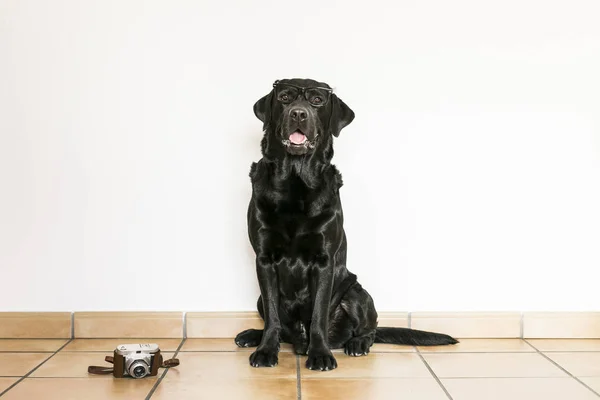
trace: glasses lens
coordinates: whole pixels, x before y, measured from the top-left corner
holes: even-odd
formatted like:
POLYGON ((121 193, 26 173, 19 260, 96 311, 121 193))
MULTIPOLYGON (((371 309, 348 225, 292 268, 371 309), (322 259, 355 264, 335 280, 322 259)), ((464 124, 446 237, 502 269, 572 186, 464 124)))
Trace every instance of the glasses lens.
POLYGON ((329 93, 328 91, 316 88, 309 88, 305 90, 305 96, 308 102, 312 105, 316 106, 320 106, 324 105, 328 102, 329 98, 329 93))
POLYGON ((284 84, 281 84, 277 85, 277 97, 280 101, 289 102, 294 100, 298 97, 299 93, 299 89, 295 87, 286 85, 284 84))

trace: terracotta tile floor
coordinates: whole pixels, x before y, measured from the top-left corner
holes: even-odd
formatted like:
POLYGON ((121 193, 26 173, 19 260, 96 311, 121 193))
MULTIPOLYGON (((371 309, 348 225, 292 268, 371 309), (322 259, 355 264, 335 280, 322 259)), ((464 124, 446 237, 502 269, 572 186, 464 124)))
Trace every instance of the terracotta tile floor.
POLYGON ((600 340, 575 340, 465 339, 457 346, 433 348, 403 346, 375 345, 368 357, 353 358, 336 351, 339 368, 328 372, 309 371, 304 367, 305 357, 296 356, 289 345, 283 345, 277 368, 255 369, 248 365, 250 350, 237 348, 231 339, 98 339, 52 340, 0 339, 0 400, 29 399, 67 400, 146 399, 256 399, 267 400, 304 399, 385 400, 389 399, 416 400, 476 400, 517 399, 572 400, 600 399, 600 340), (115 379, 111 376, 87 375, 87 365, 103 365, 104 355, 110 355, 118 343, 157 342, 168 357, 176 353, 181 362, 179 367, 161 371, 159 376, 140 380, 115 379))

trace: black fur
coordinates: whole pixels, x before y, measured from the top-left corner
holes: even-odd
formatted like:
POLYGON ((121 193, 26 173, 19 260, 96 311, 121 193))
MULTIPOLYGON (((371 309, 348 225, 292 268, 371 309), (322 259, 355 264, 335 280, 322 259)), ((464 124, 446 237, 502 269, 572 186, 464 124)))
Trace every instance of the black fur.
MULTIPOLYGON (((235 342, 242 347, 259 346, 250 357, 250 364, 256 367, 277 365, 280 341, 292 343, 297 354, 308 354, 306 365, 309 369, 328 370, 338 367, 331 348, 344 348, 346 354, 353 356, 367 355, 373 342, 413 345, 441 345, 458 343, 455 339, 446 335, 400 328, 378 328, 376 311, 371 297, 346 268, 346 238, 343 227, 343 216, 339 193, 342 183, 341 175, 331 161, 333 154, 333 137, 354 120, 354 112, 334 94, 323 93, 323 98, 330 99, 324 104, 316 106, 303 96, 288 96, 285 86, 279 85, 254 105, 254 113, 264 124, 264 135, 261 145, 263 158, 251 167, 250 175, 253 191, 248 210, 248 225, 250 241, 256 254, 256 266, 261 295, 258 300, 258 310, 265 323, 264 330, 247 330, 237 335, 235 342), (304 145, 289 143, 296 131, 294 138, 305 137, 304 145)), ((328 84, 306 79, 281 80, 297 86, 329 88, 328 84)))

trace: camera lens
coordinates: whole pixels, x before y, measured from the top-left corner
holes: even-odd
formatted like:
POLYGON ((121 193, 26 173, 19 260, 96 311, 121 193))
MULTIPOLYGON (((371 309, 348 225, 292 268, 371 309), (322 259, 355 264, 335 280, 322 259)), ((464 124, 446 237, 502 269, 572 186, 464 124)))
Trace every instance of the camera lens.
POLYGON ((136 378, 140 378, 144 376, 146 373, 146 371, 144 367, 140 365, 140 366, 135 367, 133 371, 134 375, 136 378))
POLYGON ((140 360, 137 360, 127 367, 127 370, 130 376, 137 379, 142 378, 146 376, 150 373, 150 371, 147 365, 144 361, 140 360))

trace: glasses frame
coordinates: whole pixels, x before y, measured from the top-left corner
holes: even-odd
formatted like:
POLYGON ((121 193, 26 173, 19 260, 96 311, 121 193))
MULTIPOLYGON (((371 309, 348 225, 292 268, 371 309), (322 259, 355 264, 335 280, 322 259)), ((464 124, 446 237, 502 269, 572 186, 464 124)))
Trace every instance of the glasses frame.
POLYGON ((300 91, 299 95, 301 95, 312 105, 316 107, 320 107, 326 105, 329 101, 333 93, 333 89, 324 87, 314 86, 304 87, 292 84, 287 83, 283 83, 277 80, 273 83, 273 87, 276 88, 280 85, 287 86, 297 89, 300 91), (316 104, 310 103, 309 99, 306 96, 306 89, 317 89, 322 90, 327 92, 328 94, 326 101, 321 104, 316 104))

